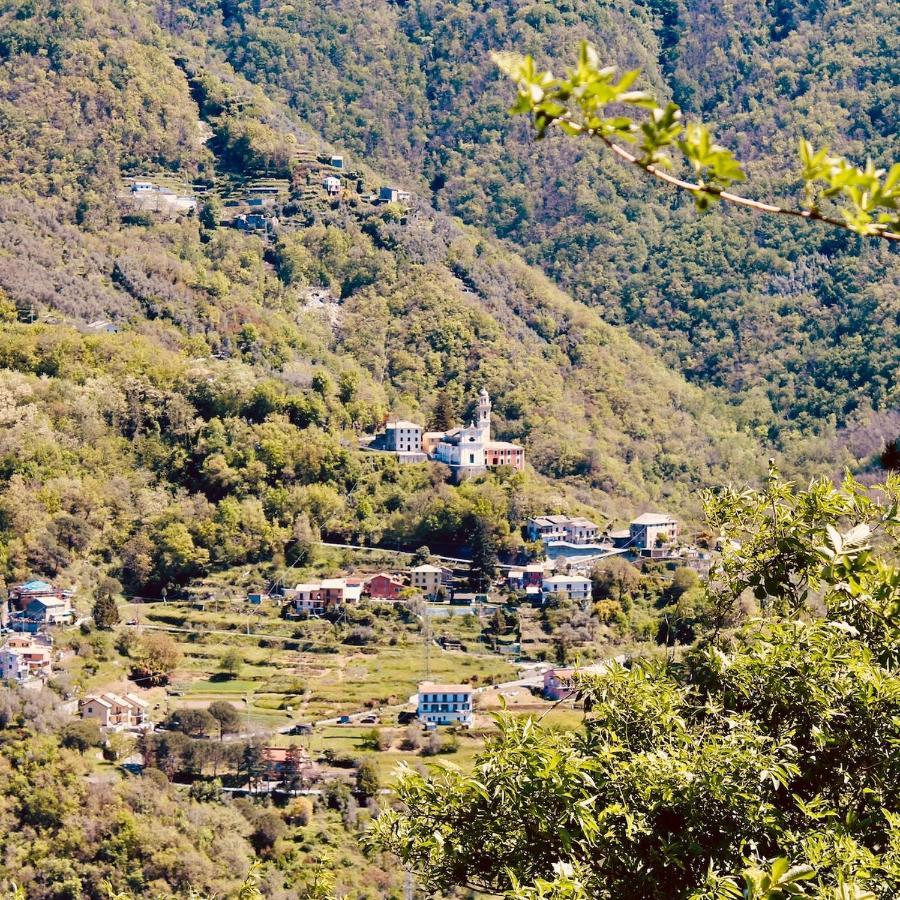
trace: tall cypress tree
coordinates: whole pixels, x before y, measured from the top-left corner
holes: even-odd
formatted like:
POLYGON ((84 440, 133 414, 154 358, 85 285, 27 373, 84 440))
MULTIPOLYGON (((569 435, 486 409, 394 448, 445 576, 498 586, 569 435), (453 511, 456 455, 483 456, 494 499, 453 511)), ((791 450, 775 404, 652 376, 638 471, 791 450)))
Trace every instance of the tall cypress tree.
POLYGON ((489 590, 497 571, 497 560, 496 547, 493 534, 487 521, 481 515, 473 518, 471 533, 472 555, 469 577, 469 583, 472 590, 484 592, 489 590))
POLYGON ((442 431, 446 431, 452 428, 456 421, 456 411, 453 403, 447 391, 441 389, 436 398, 432 414, 432 420, 435 430, 442 431))

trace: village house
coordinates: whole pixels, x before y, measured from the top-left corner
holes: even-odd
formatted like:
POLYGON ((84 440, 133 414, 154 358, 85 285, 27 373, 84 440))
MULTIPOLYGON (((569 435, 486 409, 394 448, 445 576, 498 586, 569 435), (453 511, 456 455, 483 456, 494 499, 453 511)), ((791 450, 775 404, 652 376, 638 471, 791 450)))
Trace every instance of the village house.
POLYGON ((510 589, 518 591, 525 590, 530 587, 541 587, 545 574, 545 568, 543 564, 539 563, 533 563, 524 567, 510 570, 507 576, 507 583, 510 589))
POLYGON ((631 522, 629 529, 631 546, 640 550, 650 550, 662 544, 672 543, 676 540, 678 532, 678 523, 674 518, 666 513, 645 513, 631 522))
POLYGON ((296 614, 315 615, 322 615, 330 609, 339 606, 355 604, 361 600, 364 580, 351 578, 328 578, 318 582, 297 584, 292 588, 285 589, 284 597, 293 607, 296 614))
POLYGON ((45 627, 71 623, 74 617, 71 602, 71 592, 57 590, 45 581, 31 581, 17 587, 10 591, 10 599, 16 611, 10 617, 10 627, 14 630, 22 632, 36 632, 45 627))
MULTIPOLYGON (((290 747, 264 747, 262 751, 262 760, 265 770, 261 775, 268 781, 282 781, 291 775, 290 747)), ((301 784, 306 785, 311 784, 317 776, 318 769, 304 749, 295 747, 295 757, 297 769, 296 774, 301 784)))
POLYGON ((384 186, 379 189, 378 201, 382 203, 396 203, 407 204, 411 202, 411 193, 392 187, 384 186))
POLYGON ((556 576, 545 577, 542 582, 542 597, 544 604, 551 596, 558 595, 563 596, 569 600, 578 601, 586 601, 590 599, 592 594, 592 581, 588 578, 575 575, 554 575, 556 576))
POLYGON ((574 694, 573 677, 576 673, 583 674, 598 674, 607 670, 607 663, 577 668, 551 668, 544 673, 543 680, 543 695, 547 700, 558 701, 566 698, 574 694))
POLYGON ((309 615, 322 615, 325 611, 325 607, 321 593, 321 585, 317 583, 300 583, 284 591, 284 596, 293 606, 297 613, 309 615))
POLYGON ((473 689, 470 685, 460 684, 435 684, 428 682, 419 684, 417 710, 418 717, 425 725, 452 725, 456 724, 471 727, 473 720, 473 689))
POLYGON ((421 565, 410 568, 409 572, 411 581, 411 586, 425 595, 433 598, 437 593, 443 582, 443 570, 439 567, 428 564, 421 564, 421 565))
POLYGON ((393 453, 397 455, 399 461, 403 463, 425 462, 427 457, 423 450, 422 440, 423 430, 421 425, 410 421, 402 420, 387 423, 384 431, 376 436, 369 446, 370 449, 393 453))
POLYGON ((401 591, 406 587, 401 578, 382 572, 369 577, 365 583, 364 592, 373 599, 393 601, 398 599, 401 591))
POLYGON ((71 599, 71 592, 58 589, 48 582, 35 579, 12 587, 9 591, 9 600, 14 610, 23 611, 32 600, 51 598, 56 599, 71 599))
POLYGON ((345 169, 344 168, 344 157, 341 155, 332 155, 329 160, 329 165, 333 168, 341 170, 345 169))
POLYGON ((327 175, 323 182, 323 186, 328 196, 335 197, 339 195, 341 188, 341 180, 339 177, 332 175, 327 175))
POLYGON ((120 695, 111 691, 86 697, 82 704, 81 711, 82 718, 95 720, 106 731, 140 730, 150 726, 148 712, 149 704, 138 696, 128 693, 120 695))
POLYGON ((529 541, 536 541, 540 540, 548 544, 558 543, 562 542, 580 546, 592 544, 596 542, 600 533, 599 527, 591 521, 582 517, 572 517, 565 515, 549 515, 535 517, 529 520, 526 526, 526 536, 529 541))
POLYGON ((38 679, 47 680, 52 674, 52 638, 45 634, 26 635, 16 634, 9 636, 0 647, 0 681, 12 681, 22 684, 38 679))

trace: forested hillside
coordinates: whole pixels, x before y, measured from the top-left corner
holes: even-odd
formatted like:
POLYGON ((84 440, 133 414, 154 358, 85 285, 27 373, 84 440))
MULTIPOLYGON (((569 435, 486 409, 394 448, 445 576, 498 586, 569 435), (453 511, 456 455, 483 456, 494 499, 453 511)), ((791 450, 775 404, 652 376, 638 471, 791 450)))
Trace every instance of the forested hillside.
MULTIPOLYGON (((412 213, 351 198, 327 203, 318 181, 297 174, 328 147, 287 107, 241 79, 217 54, 193 47, 196 31, 172 37, 153 23, 149 5, 6 2, 0 19, 3 141, 0 260, 3 319, 2 560, 6 579, 74 571, 88 585, 108 567, 131 589, 157 591, 217 568, 274 560, 318 532, 369 541, 463 543, 472 517, 487 516, 499 540, 512 543, 524 515, 554 507, 585 508, 618 520, 650 501, 670 504, 690 515, 699 486, 755 476, 762 453, 724 412, 724 405, 669 371, 651 354, 501 246, 418 201, 412 213), (503 475, 455 489, 445 484, 439 471, 357 452, 357 437, 380 426, 391 412, 432 421, 438 400, 461 420, 482 384, 493 394, 499 436, 524 442, 536 474, 503 475), (274 240, 230 228, 221 201, 241 178, 292 174, 296 184, 277 210, 283 225, 274 240), (211 188, 197 215, 133 209, 128 176, 211 188)), ((378 157, 360 159, 360 179, 378 188, 378 157)))
POLYGON ((900 105, 897 68, 900 15, 896 4, 883 1, 712 4, 695 0, 631 0, 625 3, 464 2, 449 0, 247 3, 174 3, 159 17, 171 31, 194 37, 198 29, 246 76, 277 89, 323 135, 378 159, 390 170, 430 194, 435 205, 513 242, 567 290, 659 353, 694 382, 720 387, 748 426, 788 449, 808 433, 831 436, 834 428, 868 426, 889 439, 890 423, 877 413, 897 406, 896 373, 900 359, 900 271, 895 250, 815 227, 804 228, 720 210, 698 220, 688 202, 668 195, 589 147, 570 147, 560 136, 538 145, 505 116, 511 93, 498 83, 487 54, 503 47, 536 54, 540 62, 571 61, 577 39, 590 38, 610 63, 643 69, 645 82, 717 126, 717 136, 746 162, 755 192, 791 198, 800 186, 789 165, 801 134, 863 162, 889 163, 900 105))

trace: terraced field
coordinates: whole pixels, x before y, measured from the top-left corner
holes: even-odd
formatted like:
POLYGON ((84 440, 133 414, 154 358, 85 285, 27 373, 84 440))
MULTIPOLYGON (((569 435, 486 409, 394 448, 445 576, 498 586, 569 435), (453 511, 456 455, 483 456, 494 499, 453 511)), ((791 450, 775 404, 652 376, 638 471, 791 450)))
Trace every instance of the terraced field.
MULTIPOLYGON (((316 721, 367 708, 405 703, 426 673, 423 637, 417 620, 405 621, 402 614, 389 605, 378 605, 352 613, 363 625, 348 621, 334 625, 323 620, 296 621, 283 619, 276 605, 253 607, 239 601, 221 603, 217 608, 181 603, 131 605, 123 616, 132 629, 165 630, 176 640, 184 659, 172 680, 166 700, 170 707, 205 706, 216 700, 229 700, 246 712, 252 728, 269 729, 295 721, 316 721), (223 657, 232 648, 238 649, 244 663, 236 674, 223 673, 223 657), (366 644, 359 646, 347 642, 356 640, 365 628, 366 644)), ((500 656, 443 650, 432 644, 429 654, 430 679, 437 681, 477 680, 486 683, 509 679, 515 676, 515 668, 500 656)), ((470 622, 463 630, 475 634, 478 628, 470 622)))

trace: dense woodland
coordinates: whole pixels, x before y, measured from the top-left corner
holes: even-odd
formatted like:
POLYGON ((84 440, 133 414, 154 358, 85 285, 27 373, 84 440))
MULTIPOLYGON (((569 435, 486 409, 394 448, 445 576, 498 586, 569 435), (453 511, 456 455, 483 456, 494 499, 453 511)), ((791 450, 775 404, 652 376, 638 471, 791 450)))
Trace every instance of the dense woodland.
POLYGON ((627 330, 694 382, 723 388, 746 423, 779 445, 790 446, 798 432, 823 434, 896 405, 898 267, 896 252, 849 236, 721 211, 698 220, 687 202, 669 196, 590 148, 570 147, 559 137, 537 146, 505 116, 511 95, 498 83, 488 52, 509 47, 560 67, 571 59, 576 40, 587 37, 599 46, 605 62, 643 70, 643 82, 719 127, 716 136, 747 162, 755 189, 776 196, 794 197, 800 184, 786 164, 802 135, 863 161, 890 164, 898 107, 896 64, 900 26, 896 5, 888 2, 734 3, 725 8, 691 0, 622 3, 451 2, 431 0, 408 3, 346 1, 333 4, 291 3, 178 4, 160 18, 177 33, 201 26, 210 46, 222 47, 244 75, 279 90, 328 139, 342 142, 429 192, 435 204, 510 241, 572 294, 627 330))
POLYGON ((280 170, 293 147, 324 147, 289 105, 271 101, 215 54, 198 49, 187 63, 185 37, 167 37, 142 8, 112 3, 62 7, 49 3, 7 4, 3 16, 4 174, 0 198, 7 221, 0 260, 4 415, 2 515, 4 575, 9 582, 37 571, 51 577, 67 572, 87 587, 107 567, 132 591, 155 593, 211 569, 281 558, 297 541, 321 533, 355 539, 464 546, 473 517, 486 516, 499 539, 513 547, 525 516, 549 508, 586 509, 615 522, 652 501, 695 512, 697 488, 758 473, 761 455, 754 436, 740 429, 723 401, 691 386, 594 311, 574 301, 510 251, 422 204, 406 219, 390 207, 316 203, 284 207, 294 226, 273 243, 220 226, 221 206, 177 218, 130 211, 122 196, 125 176, 166 171, 188 181, 280 170), (435 467, 397 468, 392 461, 356 452, 357 438, 395 413, 433 422, 439 411, 462 419, 482 384, 493 393, 497 434, 525 443, 534 473, 498 476, 454 490, 435 467), (85 333, 86 322, 112 320, 119 333, 85 333), (324 312, 308 303, 313 287, 331 298, 324 312))
MULTIPOLYGON (((506 114, 513 94, 491 65, 488 51, 512 47, 546 61, 568 59, 578 38, 592 38, 615 64, 641 68, 643 81, 718 126, 717 136, 747 160, 755 188, 790 198, 800 189, 786 164, 801 134, 861 161, 890 162, 898 110, 898 6, 885 0, 713 4, 692 0, 534 2, 473 0, 292 0, 0 0, 0 576, 8 585, 36 574, 74 587, 82 600, 113 576, 128 594, 178 593, 196 579, 242 565, 273 571, 304 556, 318 537, 465 552, 475 530, 512 551, 531 513, 579 512, 616 526, 647 507, 666 508, 697 530, 701 488, 762 480, 768 455, 800 479, 850 468, 869 484, 897 465, 900 278, 896 249, 852 236, 719 210, 705 214, 590 149, 555 138, 538 143, 506 114), (357 447, 393 413, 432 426, 471 417, 471 400, 483 385, 492 393, 497 436, 525 444, 529 465, 452 487, 440 465, 405 466, 357 447), (211 187, 259 176, 287 178, 292 195, 275 210, 284 224, 271 241, 227 227, 227 211, 215 198, 183 216, 133 210, 126 193, 129 177, 211 187), (296 160, 340 151, 370 189, 392 183, 414 192, 413 209, 320 197, 296 160)), ((753 653, 774 696, 781 685, 770 657, 794 660, 798 645, 822 688, 822 721, 793 703, 783 730, 749 701, 758 671, 727 680, 714 649, 673 673, 647 670, 655 688, 632 695, 649 733, 671 742, 687 784, 704 729, 719 729, 709 762, 756 784, 772 775, 772 796, 746 816, 743 833, 813 862, 825 898, 869 895, 825 893, 869 866, 879 899, 897 890, 896 763, 880 751, 896 739, 896 539, 877 563, 861 549, 834 550, 882 603, 883 621, 843 625, 852 604, 842 593, 828 613, 835 622, 806 633, 779 619, 762 639, 751 626, 726 647, 730 659, 753 653), (834 725, 827 739, 859 756, 871 782, 827 781, 833 802, 822 817, 846 822, 817 844, 801 820, 818 803, 811 787, 794 806, 779 792, 801 768, 787 730, 798 730, 811 749, 851 706, 872 742, 834 725), (748 746, 778 740, 772 752, 729 755, 728 730, 738 718, 748 746), (878 790, 878 821, 854 819, 864 792, 878 790), (728 688, 728 712, 700 707, 728 688), (874 686, 868 698, 854 692, 857 677, 874 686)), ((348 867, 367 866, 369 897, 400 895, 398 871, 374 850, 363 860, 336 808, 294 832, 289 854, 261 850, 259 811, 178 794, 159 772, 127 782, 85 780, 95 770, 69 741, 55 701, 8 694, 0 702, 0 834, 0 878, 26 880, 33 897, 106 897, 108 888, 141 896, 235 891, 254 857, 266 858, 264 895, 324 897, 308 884, 313 849, 329 841, 348 867)), ((585 611, 551 603, 537 625, 559 662, 599 635, 685 643, 735 627, 754 604, 721 610, 690 577, 667 587, 615 565, 596 574, 594 603, 585 611)), ((761 541, 731 580, 779 599, 800 567, 790 540, 780 586, 771 571, 764 511, 752 510, 761 541)), ((724 899, 746 856, 729 842, 704 887, 699 855, 680 883, 724 899)), ((867 518, 833 501, 804 508, 820 576, 824 527, 867 518)), ((583 735, 551 738, 568 752, 608 739, 619 723, 605 705, 583 735)), ((575 871, 587 888, 529 886, 521 896, 593 897, 608 871, 575 871)), ((463 883, 452 853, 429 882, 450 892, 463 883)), ((497 745, 545 752, 511 726, 497 745)), ((490 860, 483 877, 506 891, 511 882, 490 860)), ((834 561, 825 580, 839 595, 848 585, 834 561)), ((865 510, 869 520, 896 526, 896 512, 865 510)), ((715 831, 721 809, 706 809, 703 826, 715 831)), ((551 873, 525 866, 513 873, 527 880, 551 873)), ((416 858, 397 835, 383 845, 416 858)))

